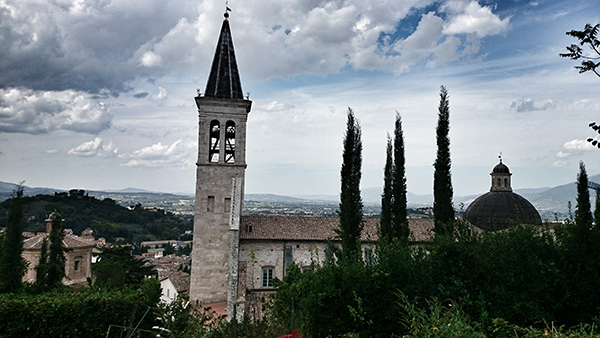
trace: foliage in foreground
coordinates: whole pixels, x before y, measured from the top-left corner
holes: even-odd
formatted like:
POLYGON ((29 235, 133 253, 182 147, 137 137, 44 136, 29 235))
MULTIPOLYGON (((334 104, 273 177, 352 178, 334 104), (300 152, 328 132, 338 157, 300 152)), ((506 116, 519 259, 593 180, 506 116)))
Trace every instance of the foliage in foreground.
POLYGON ((0 337, 15 337, 104 337, 110 324, 129 326, 138 322, 148 305, 144 301, 145 299, 140 291, 130 290, 107 290, 89 289, 82 292, 76 292, 67 290, 51 292, 40 294, 0 294, 0 337))
MULTIPOLYGON (((414 334, 414 327, 401 320, 409 315, 407 304, 411 304, 416 309, 425 309, 429 306, 426 300, 443 299, 445 304, 459 304, 461 313, 446 313, 441 317, 450 322, 463 315, 472 320, 463 325, 461 330, 473 329, 487 337, 504 337, 494 333, 500 324, 513 325, 512 329, 526 328, 519 337, 546 332, 550 323, 569 328, 585 323, 594 323, 599 313, 600 297, 595 290, 600 290, 600 237, 596 228, 583 230, 570 220, 564 227, 552 229, 548 227, 514 226, 505 231, 476 236, 465 234, 460 241, 446 237, 437 237, 434 243, 411 248, 395 243, 378 243, 377 258, 373 265, 336 263, 324 265, 305 272, 290 266, 287 274, 278 286, 271 309, 274 323, 288 329, 299 328, 303 337, 328 337, 353 332, 363 337, 385 337, 414 334), (398 292, 409 300, 402 302, 398 292)), ((435 312, 429 310, 420 315, 421 320, 435 318, 435 312)), ((443 313, 439 307, 436 313, 443 313)))

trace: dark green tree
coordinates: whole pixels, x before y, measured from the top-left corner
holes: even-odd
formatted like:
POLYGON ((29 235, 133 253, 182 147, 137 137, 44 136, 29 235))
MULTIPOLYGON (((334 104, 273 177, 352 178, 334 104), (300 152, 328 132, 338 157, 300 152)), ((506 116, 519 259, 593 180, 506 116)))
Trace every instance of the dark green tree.
POLYGON ((600 229, 600 190, 596 189, 596 196, 594 214, 594 229, 600 229))
POLYGON ((394 135, 394 157, 393 180, 393 198, 392 211, 393 215, 392 222, 392 237, 400 239, 407 240, 410 234, 407 217, 407 207, 405 165, 404 138, 402 128, 402 123, 400 114, 396 112, 395 128, 394 135))
POLYGON ((39 290, 46 290, 48 284, 47 280, 48 266, 48 243, 47 238, 43 238, 42 245, 39 259, 38 264, 35 268, 36 272, 36 279, 35 283, 39 290))
POLYGON ((65 276, 65 263, 66 259, 65 254, 69 250, 63 246, 64 234, 63 225, 63 221, 61 214, 55 211, 50 215, 51 225, 51 230, 48 239, 49 244, 48 255, 48 261, 46 269, 46 277, 45 281, 48 288, 54 288, 62 285, 62 281, 65 276))
POLYGON ((591 207, 589 191, 588 184, 588 178, 584 163, 580 161, 579 166, 580 171, 577 177, 577 203, 575 213, 575 218, 574 220, 577 226, 587 229, 591 229, 592 225, 593 219, 591 211, 591 207))
POLYGON ((22 278, 26 271, 27 267, 27 262, 22 258, 23 244, 23 239, 22 234, 24 226, 24 216, 22 199, 23 197, 23 187, 20 185, 15 188, 12 194, 11 204, 8 210, 7 219, 7 224, 2 249, 0 253, 0 292, 5 293, 19 292, 23 286, 22 278))
POLYGON ((600 73, 597 69, 600 65, 600 41, 598 38, 598 32, 600 27, 600 23, 593 26, 587 23, 582 31, 571 30, 565 34, 577 38, 580 42, 577 44, 572 44, 566 47, 569 52, 567 53, 560 53, 559 56, 569 58, 573 60, 581 60, 581 66, 575 66, 575 68, 579 70, 580 73, 584 73, 590 71, 600 77, 600 73), (587 44, 592 54, 585 54, 582 47, 587 44))
POLYGON ((147 266, 144 260, 134 257, 131 252, 132 248, 129 246, 115 246, 111 247, 105 247, 100 250, 102 251, 98 256, 98 261, 92 267, 93 273, 96 278, 96 285, 115 287, 119 288, 128 285, 135 287, 139 286, 144 279, 149 276, 156 276, 157 274, 152 266, 147 266))
POLYGON ((342 249, 342 260, 349 262, 356 262, 360 260, 361 256, 360 236, 363 228, 363 205, 360 188, 362 157, 362 152, 361 129, 352 109, 348 107, 347 128, 344 138, 343 162, 341 169, 341 191, 339 209, 340 227, 337 232, 341 239, 342 249))
POLYGON ((393 191, 392 191, 394 167, 393 162, 393 147, 391 138, 388 133, 386 153, 386 161, 384 169, 384 184, 381 202, 380 230, 382 238, 391 239, 392 217, 392 205, 393 191))
POLYGON ((441 85, 440 94, 440 99, 438 111, 438 120, 436 132, 437 146, 437 156, 434 165, 434 203, 433 207, 434 219, 434 229, 436 236, 443 235, 453 235, 453 224, 455 215, 452 203, 453 195, 453 189, 451 179, 451 160, 450 156, 449 121, 450 114, 449 105, 449 99, 447 89, 441 85))

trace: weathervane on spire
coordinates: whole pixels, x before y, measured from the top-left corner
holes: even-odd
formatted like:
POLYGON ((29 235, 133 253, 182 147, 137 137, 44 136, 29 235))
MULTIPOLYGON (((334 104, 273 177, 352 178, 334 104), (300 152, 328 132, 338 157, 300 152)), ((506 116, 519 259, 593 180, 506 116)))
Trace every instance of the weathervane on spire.
POLYGON ((500 162, 501 164, 502 162, 502 153, 501 151, 498 157, 500 162))
POLYGON ((224 14, 224 17, 227 18, 229 17, 229 13, 227 13, 232 11, 228 6, 228 1, 226 1, 226 10, 224 14))

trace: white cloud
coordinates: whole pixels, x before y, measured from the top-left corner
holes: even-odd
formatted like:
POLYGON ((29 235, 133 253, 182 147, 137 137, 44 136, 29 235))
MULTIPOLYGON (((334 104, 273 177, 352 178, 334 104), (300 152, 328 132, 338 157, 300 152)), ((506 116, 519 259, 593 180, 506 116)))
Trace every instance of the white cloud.
POLYGON ((493 14, 490 7, 483 7, 476 1, 467 2, 458 0, 453 0, 446 3, 442 8, 450 14, 450 19, 444 24, 444 33, 449 35, 458 34, 476 34, 480 37, 484 37, 490 35, 500 34, 508 30, 510 18, 500 19, 497 15, 493 14))
POLYGON ((511 108, 518 112, 537 111, 542 111, 556 107, 556 103, 551 99, 542 100, 526 99, 523 99, 512 102, 511 108))
POLYGON ((36 134, 47 133, 60 129, 69 130, 81 133, 96 134, 111 127, 112 115, 105 104, 93 98, 90 94, 69 90, 57 92, 49 91, 37 91, 25 89, 13 88, 9 89, 0 89, 0 132, 14 132, 36 134))
POLYGON ((178 140, 170 145, 165 145, 160 142, 133 152, 134 153, 118 155, 120 158, 129 159, 127 163, 122 164, 122 166, 133 167, 167 167, 174 166, 191 167, 194 163, 189 159, 194 157, 193 156, 196 145, 194 142, 185 142, 182 140, 178 140))
POLYGON ((594 150, 597 148, 593 146, 590 143, 585 140, 573 140, 565 143, 563 146, 564 149, 572 151, 585 151, 594 150))
POLYGON ((597 147, 593 146, 591 143, 584 140, 579 140, 575 139, 564 143, 563 150, 557 152, 556 157, 560 159, 552 164, 552 166, 557 167, 564 166, 568 164, 567 158, 571 156, 571 155, 580 154, 584 152, 591 151, 598 151, 597 147))
POLYGON ((158 88, 158 93, 154 95, 151 96, 151 99, 157 101, 162 101, 166 99, 168 95, 167 91, 165 88, 161 87, 158 88))
POLYGON ((141 59, 141 64, 146 67, 155 67, 160 66, 162 62, 162 58, 158 55, 151 51, 146 51, 143 55, 141 59))
POLYGON ((112 140, 106 143, 100 138, 98 137, 93 140, 88 142, 85 142, 74 148, 68 151, 68 155, 74 155, 80 157, 108 156, 114 156, 118 154, 118 149, 114 147, 112 140))

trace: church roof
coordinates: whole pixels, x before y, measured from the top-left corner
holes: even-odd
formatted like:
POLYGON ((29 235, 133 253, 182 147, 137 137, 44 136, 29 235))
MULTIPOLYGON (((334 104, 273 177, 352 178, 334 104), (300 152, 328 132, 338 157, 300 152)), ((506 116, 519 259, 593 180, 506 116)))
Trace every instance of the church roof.
POLYGON ((542 225, 542 221, 535 207, 525 198, 511 191, 491 191, 475 199, 467 208, 464 214, 464 218, 477 227, 486 230, 498 230, 508 228, 512 221, 522 224, 542 225))
MULTIPOLYGON (((95 246, 95 242, 90 241, 77 236, 69 235, 65 235, 63 241, 63 247, 68 248, 87 248, 95 246)), ((41 250, 43 239, 49 237, 49 234, 44 233, 25 240, 23 246, 23 250, 41 250)))
MULTIPOLYGON (((242 216, 240 224, 240 239, 245 240, 293 240, 300 241, 304 240, 315 241, 335 240, 337 236, 335 229, 339 228, 339 217, 303 216, 242 216), (248 231, 252 225, 252 232, 248 231)), ((426 241, 432 238, 433 228, 433 220, 429 219, 416 219, 410 218, 409 225, 414 242, 426 241)), ((380 218, 364 218, 365 224, 361 237, 361 241, 373 241, 377 240, 377 229, 380 218)))
POLYGON ((492 173, 499 174, 510 174, 510 171, 508 167, 504 164, 503 164, 501 159, 500 158, 500 162, 493 168, 492 173))
POLYGON ((230 99, 243 99, 243 94, 238 70, 235 55, 229 23, 227 15, 223 22, 213 61, 204 96, 208 97, 230 99))

